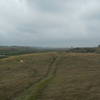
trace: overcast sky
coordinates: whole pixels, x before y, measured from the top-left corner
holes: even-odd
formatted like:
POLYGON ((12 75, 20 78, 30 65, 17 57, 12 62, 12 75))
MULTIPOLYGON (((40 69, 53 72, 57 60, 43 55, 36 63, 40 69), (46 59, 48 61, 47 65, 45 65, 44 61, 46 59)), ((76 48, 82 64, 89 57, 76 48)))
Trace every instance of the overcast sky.
POLYGON ((99 44, 100 44, 100 0, 0 0, 0 45, 19 45, 32 46, 55 47, 59 47, 84 46, 95 46, 99 44))

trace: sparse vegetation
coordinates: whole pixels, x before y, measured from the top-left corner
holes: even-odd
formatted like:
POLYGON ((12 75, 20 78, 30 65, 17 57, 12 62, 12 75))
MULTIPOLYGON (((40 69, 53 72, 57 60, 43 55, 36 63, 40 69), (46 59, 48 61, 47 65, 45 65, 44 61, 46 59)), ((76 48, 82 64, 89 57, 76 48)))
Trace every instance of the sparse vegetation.
POLYGON ((7 57, 9 58, 0 59, 0 100, 100 100, 100 73, 100 54, 92 53, 76 53, 56 52, 49 52, 47 53, 38 53, 15 56, 7 57), (22 60, 23 62, 20 61, 22 60))

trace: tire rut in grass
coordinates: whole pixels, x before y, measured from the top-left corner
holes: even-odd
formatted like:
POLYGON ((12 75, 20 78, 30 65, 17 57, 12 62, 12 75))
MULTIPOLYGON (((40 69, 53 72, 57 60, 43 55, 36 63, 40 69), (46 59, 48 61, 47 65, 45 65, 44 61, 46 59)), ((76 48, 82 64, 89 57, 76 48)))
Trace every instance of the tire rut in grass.
POLYGON ((32 96, 29 96, 31 97, 27 100, 39 100, 37 99, 41 98, 41 96, 43 92, 46 88, 52 79, 55 77, 58 66, 57 68, 56 64, 58 59, 56 57, 56 60, 55 58, 51 64, 52 66, 52 70, 49 74, 48 72, 48 77, 40 82, 37 86, 37 90, 34 92, 32 96), (54 68, 53 69, 53 67, 54 67, 54 68))
POLYGON ((57 57, 53 62, 53 63, 50 64, 55 68, 52 68, 52 70, 49 74, 47 78, 43 80, 38 84, 37 83, 37 87, 36 92, 35 90, 32 94, 34 95, 32 95, 26 100, 39 100, 37 99, 41 98, 43 92, 46 88, 52 79, 55 77, 56 73, 58 67, 56 65, 57 61, 57 57))
POLYGON ((11 99, 14 100, 37 100, 37 99, 41 93, 41 92, 45 87, 46 89, 46 87, 49 82, 53 77, 53 73, 55 72, 56 68, 53 68, 56 61, 58 57, 57 56, 53 56, 52 59, 53 60, 49 63, 48 67, 49 65, 47 73, 45 75, 35 82, 28 87, 26 88, 25 89, 22 93, 21 91, 21 95, 19 97, 18 99, 16 94, 15 96, 15 99, 11 99), (31 93, 35 95, 31 96, 30 95, 32 90, 30 89, 33 89, 34 93, 31 93), (27 91, 31 92, 30 93, 28 97, 27 96, 25 97, 24 95, 26 94, 27 95, 28 92, 27 91), (27 93, 24 93, 25 92, 27 93), (21 99, 20 97, 21 96, 21 99))

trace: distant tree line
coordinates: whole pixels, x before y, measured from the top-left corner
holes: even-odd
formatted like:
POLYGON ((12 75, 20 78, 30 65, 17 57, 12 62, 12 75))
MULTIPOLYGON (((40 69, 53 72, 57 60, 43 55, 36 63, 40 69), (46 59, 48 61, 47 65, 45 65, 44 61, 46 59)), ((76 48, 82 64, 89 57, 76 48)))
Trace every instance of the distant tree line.
POLYGON ((100 45, 97 46, 99 47, 94 47, 88 48, 90 47, 84 48, 71 48, 67 50, 66 51, 66 52, 70 52, 81 53, 100 53, 100 45))

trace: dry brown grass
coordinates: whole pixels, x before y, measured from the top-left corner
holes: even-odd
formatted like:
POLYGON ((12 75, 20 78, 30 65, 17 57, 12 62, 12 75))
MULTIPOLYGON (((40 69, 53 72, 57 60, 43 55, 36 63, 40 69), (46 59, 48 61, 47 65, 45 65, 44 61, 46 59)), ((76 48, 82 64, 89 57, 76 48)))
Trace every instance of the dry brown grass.
POLYGON ((12 57, 0 60, 0 100, 14 100, 14 98, 19 97, 16 100, 100 100, 100 56, 99 54, 85 53, 60 53, 62 54, 56 53, 39 53, 37 54, 32 54, 20 56, 12 57), (22 99, 20 97, 24 96, 24 94, 26 98, 22 99), (20 60, 24 60, 21 64, 20 60), (43 78, 39 81, 36 81, 40 79, 41 78, 43 78), (27 95, 30 97, 27 99, 27 95), (53 58, 57 57, 55 60, 53 58), (48 69, 52 71, 48 71, 48 70, 48 69), (49 74, 46 73, 48 72, 49 74))
POLYGON ((50 82, 48 86, 44 91, 40 99, 38 100, 100 100, 100 55, 96 54, 89 54, 75 53, 65 54, 61 59, 59 63, 58 61, 57 67, 58 65, 58 70, 56 74, 56 77, 50 82))
POLYGON ((32 54, 20 56, 15 57, 11 57, 3 59, 0 60, 0 99, 3 100, 7 100, 14 97, 18 95, 22 92, 24 91, 36 82, 41 78, 47 73, 49 63, 52 61, 52 57, 56 54, 55 53, 51 54, 43 53, 45 54, 32 54), (23 61, 23 63, 20 62, 21 58, 23 61))

